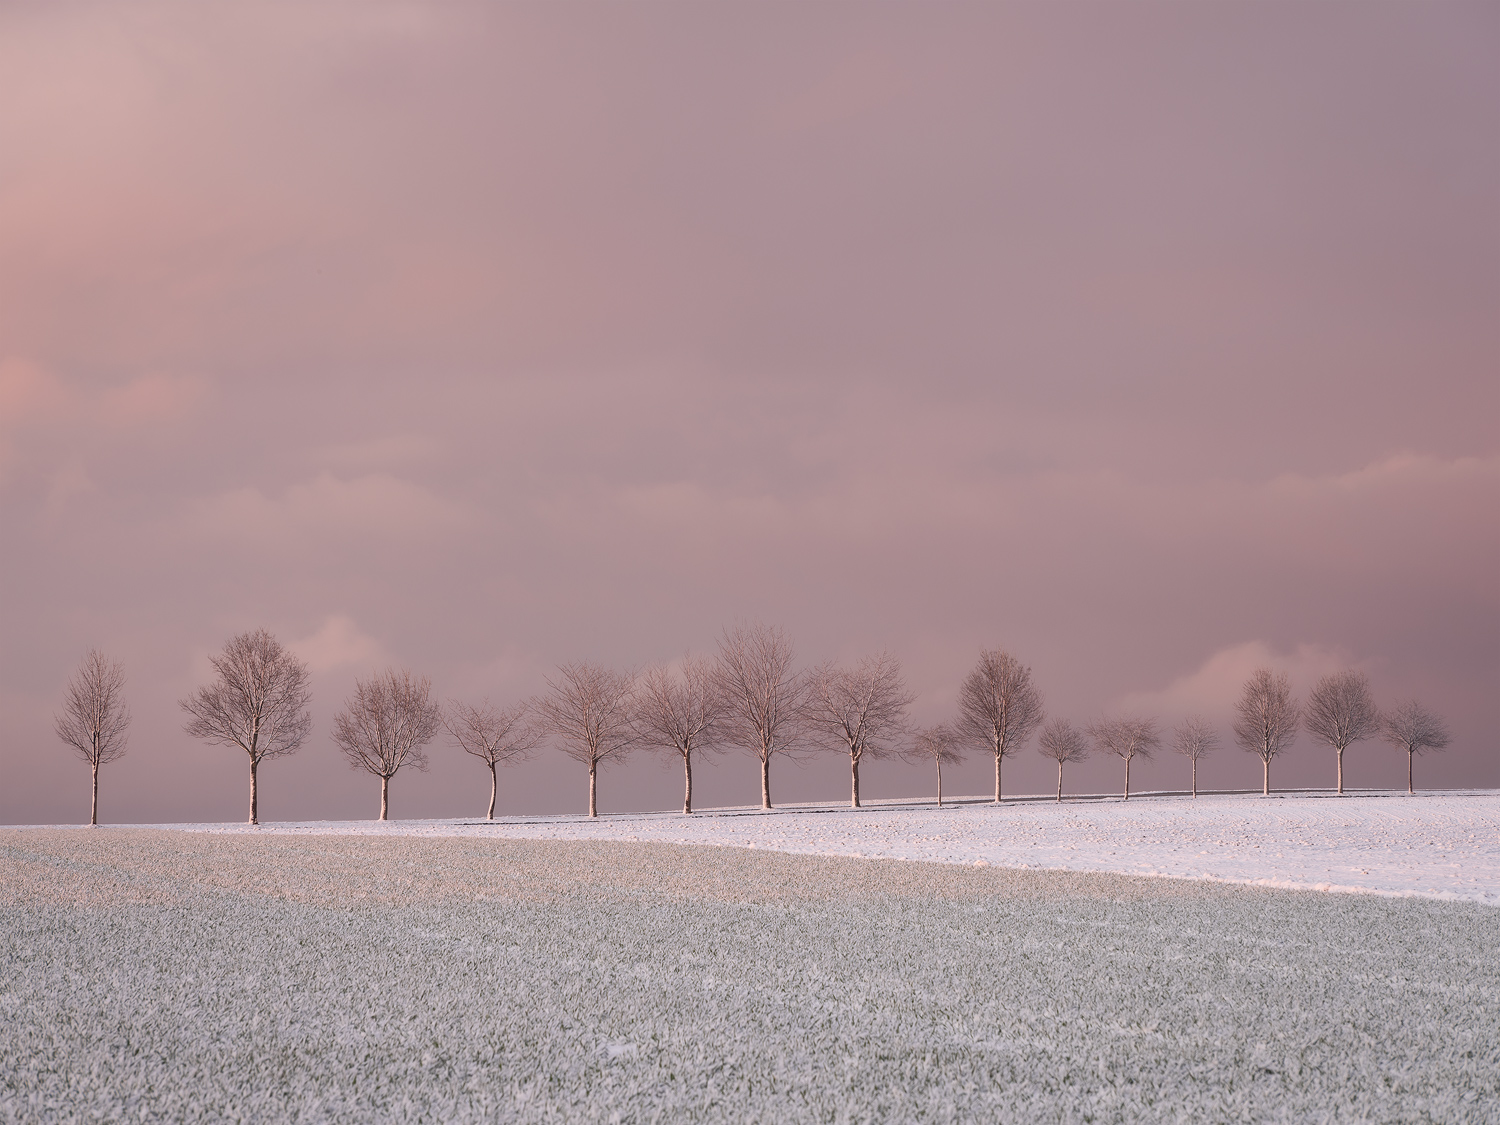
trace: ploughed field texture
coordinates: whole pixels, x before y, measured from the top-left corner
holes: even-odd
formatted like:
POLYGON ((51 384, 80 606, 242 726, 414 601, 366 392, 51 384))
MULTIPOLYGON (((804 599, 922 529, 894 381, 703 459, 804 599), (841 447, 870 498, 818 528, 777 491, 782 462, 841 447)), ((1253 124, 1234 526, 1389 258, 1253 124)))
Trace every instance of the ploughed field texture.
POLYGON ((138 829, 0 830, 0 1121, 947 1121, 989 1119, 1044 1121, 1500 1121, 1500 912, 1481 904, 1311 892, 1092 873, 1045 872, 660 844, 447 838, 198 834, 138 829))

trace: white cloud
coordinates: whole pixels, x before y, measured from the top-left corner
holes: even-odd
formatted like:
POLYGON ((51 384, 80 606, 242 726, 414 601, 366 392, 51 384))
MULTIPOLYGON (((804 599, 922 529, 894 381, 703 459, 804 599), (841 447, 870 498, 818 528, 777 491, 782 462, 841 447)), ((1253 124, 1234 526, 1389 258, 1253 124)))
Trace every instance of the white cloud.
POLYGON ((351 617, 340 615, 330 615, 316 632, 305 638, 293 641, 288 647, 307 663, 313 672, 322 672, 349 665, 360 664, 368 665, 387 662, 387 655, 381 643, 362 631, 351 617))
POLYGON ((1158 691, 1128 693, 1118 700, 1117 709, 1123 712, 1174 718, 1190 714, 1202 714, 1209 717, 1223 717, 1229 714, 1245 682, 1257 668, 1267 667, 1287 673, 1298 691, 1302 692, 1320 676, 1350 666, 1352 662, 1339 650, 1316 644, 1301 644, 1291 653, 1278 653, 1263 641, 1249 641, 1216 651, 1194 671, 1178 678, 1158 691))
POLYGON ((346 480, 325 472, 309 482, 293 485, 275 499, 252 487, 231 491, 203 504, 199 512, 201 524, 210 531, 239 538, 279 540, 290 535, 304 536, 321 532, 378 534, 394 539, 417 532, 428 532, 463 524, 470 514, 464 505, 438 495, 410 481, 379 472, 346 480))

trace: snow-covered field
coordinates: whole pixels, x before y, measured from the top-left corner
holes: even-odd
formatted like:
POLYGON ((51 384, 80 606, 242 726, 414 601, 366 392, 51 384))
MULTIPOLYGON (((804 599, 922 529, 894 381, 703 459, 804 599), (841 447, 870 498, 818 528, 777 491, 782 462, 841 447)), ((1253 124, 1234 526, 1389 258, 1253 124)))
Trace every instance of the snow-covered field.
POLYGON ((997 807, 976 797, 939 809, 932 804, 878 802, 858 810, 825 806, 796 806, 768 812, 745 809, 716 810, 685 817, 679 813, 517 818, 488 823, 474 820, 274 824, 251 830, 242 825, 180 825, 196 830, 322 833, 476 834, 519 839, 605 840, 728 845, 806 854, 870 857, 1203 879, 1275 886, 1444 898, 1500 905, 1500 792, 1471 791, 1460 793, 1352 795, 1153 797, 1080 802, 1018 801, 997 807))
POLYGON ((0 1121, 819 1121, 1500 1121, 1500 914, 1478 893, 1466 901, 1356 894, 1018 867, 1074 845, 1102 864, 1127 843, 1156 864, 1191 833, 1227 841, 1303 840, 1314 846, 1380 852, 1393 873, 1404 842, 1426 837, 1424 864, 1445 841, 1489 832, 1462 853, 1494 864, 1494 796, 1476 795, 1396 803, 1287 801, 1271 821, 1241 798, 1184 812, 1173 800, 1102 806, 813 811, 676 819, 733 848, 556 836, 670 832, 669 817, 557 818, 492 827, 458 823, 284 827, 256 832, 0 827, 0 1121), (926 863, 777 852, 896 849, 955 862, 926 863))

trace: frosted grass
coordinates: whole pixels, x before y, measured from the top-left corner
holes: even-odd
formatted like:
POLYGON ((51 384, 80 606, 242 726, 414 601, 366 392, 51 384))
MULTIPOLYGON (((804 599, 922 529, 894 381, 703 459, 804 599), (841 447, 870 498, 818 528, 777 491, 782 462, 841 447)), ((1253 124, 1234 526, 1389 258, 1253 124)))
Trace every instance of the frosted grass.
POLYGON ((646 844, 397 837, 211 835, 107 828, 103 830, 0 830, 0 1015, 0 1119, 18 1121, 953 1121, 1000 1117, 1041 1121, 1496 1120, 1500 1096, 1500 928, 1494 908, 1468 903, 1330 895, 1239 886, 646 844))

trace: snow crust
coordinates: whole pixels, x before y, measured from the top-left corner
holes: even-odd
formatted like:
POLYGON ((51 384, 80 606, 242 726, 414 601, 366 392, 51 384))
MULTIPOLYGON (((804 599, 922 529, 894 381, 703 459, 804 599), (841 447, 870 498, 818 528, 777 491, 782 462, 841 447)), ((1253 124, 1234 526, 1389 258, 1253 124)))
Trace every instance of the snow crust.
POLYGON ((1158 876, 1291 888, 1423 897, 1500 905, 1500 791, 1464 791, 1444 793, 1336 795, 1133 796, 1131 800, 1011 800, 997 807, 982 798, 965 798, 939 809, 933 803, 877 802, 860 809, 803 805, 773 809, 716 809, 688 816, 677 813, 603 815, 596 820, 577 815, 479 820, 275 823, 254 828, 244 825, 178 825, 193 831, 431 836, 477 835, 515 839, 625 841, 731 846, 800 854, 873 857, 961 864, 1158 876))

